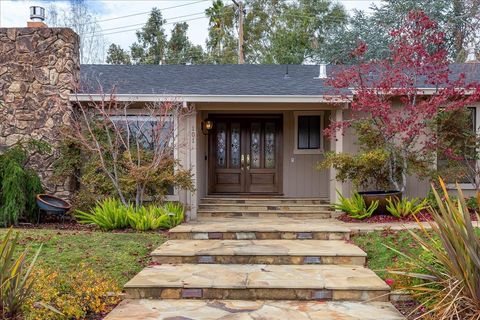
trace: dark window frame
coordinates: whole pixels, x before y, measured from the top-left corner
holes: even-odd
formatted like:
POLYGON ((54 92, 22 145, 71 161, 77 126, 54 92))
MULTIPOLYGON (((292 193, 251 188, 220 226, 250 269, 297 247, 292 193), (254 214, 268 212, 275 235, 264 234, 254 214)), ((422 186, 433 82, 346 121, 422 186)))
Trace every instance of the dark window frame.
POLYGON ((297 137, 296 146, 298 150, 320 150, 322 147, 321 138, 322 140, 321 128, 322 130, 322 116, 318 114, 315 115, 304 114, 300 115, 297 115, 297 126, 296 131, 297 137), (302 120, 307 120, 307 146, 301 146, 301 125, 306 124, 302 120), (318 121, 318 123, 314 123, 312 121, 314 117, 316 122, 318 121), (312 134, 318 134, 317 137, 312 136, 312 134), (316 125, 319 127, 312 127, 316 125))

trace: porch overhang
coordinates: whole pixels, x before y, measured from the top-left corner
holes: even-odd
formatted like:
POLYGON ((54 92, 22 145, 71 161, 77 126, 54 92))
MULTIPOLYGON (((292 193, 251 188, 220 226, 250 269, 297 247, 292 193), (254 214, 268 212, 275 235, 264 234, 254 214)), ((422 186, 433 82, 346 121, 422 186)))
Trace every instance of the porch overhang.
POLYGON ((116 101, 129 102, 151 102, 176 100, 182 102, 204 102, 243 103, 342 103, 349 102, 349 97, 333 95, 192 95, 170 94, 116 94, 112 95, 108 94, 100 94, 72 93, 69 99, 73 102, 104 101, 108 101, 114 96, 116 101))

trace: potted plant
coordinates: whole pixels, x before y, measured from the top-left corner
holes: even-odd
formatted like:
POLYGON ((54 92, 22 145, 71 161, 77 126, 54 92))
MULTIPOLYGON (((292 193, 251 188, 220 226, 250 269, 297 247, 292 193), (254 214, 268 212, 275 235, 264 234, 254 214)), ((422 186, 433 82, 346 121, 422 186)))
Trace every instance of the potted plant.
POLYGON ((367 206, 378 200, 378 206, 374 213, 379 214, 388 214, 386 207, 389 200, 402 198, 402 192, 392 188, 389 178, 388 161, 388 152, 382 149, 374 149, 372 150, 363 150, 356 154, 327 152, 323 161, 318 164, 317 169, 323 169, 334 168, 336 171, 336 180, 343 182, 351 182, 355 190, 359 190, 357 193, 362 196, 367 206))

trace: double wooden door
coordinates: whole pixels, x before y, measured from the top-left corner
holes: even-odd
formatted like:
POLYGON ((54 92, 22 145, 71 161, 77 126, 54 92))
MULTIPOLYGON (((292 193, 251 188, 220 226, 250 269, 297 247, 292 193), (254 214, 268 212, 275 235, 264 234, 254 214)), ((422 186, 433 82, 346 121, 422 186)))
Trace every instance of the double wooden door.
POLYGON ((217 116, 212 118, 214 125, 209 142, 209 188, 211 193, 281 193, 282 159, 282 116, 258 115, 253 117, 237 116, 217 116))

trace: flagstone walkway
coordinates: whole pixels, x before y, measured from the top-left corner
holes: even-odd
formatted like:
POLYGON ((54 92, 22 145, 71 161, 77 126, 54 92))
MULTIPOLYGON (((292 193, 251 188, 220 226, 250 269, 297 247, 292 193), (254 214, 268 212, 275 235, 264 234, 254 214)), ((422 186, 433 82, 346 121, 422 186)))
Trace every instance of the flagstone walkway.
POLYGON ((325 219, 325 207, 313 199, 273 199, 248 199, 236 209, 239 199, 216 199, 204 200, 202 218, 179 226, 170 231, 170 239, 152 253, 154 264, 144 269, 124 286, 127 298, 107 316, 106 320, 135 319, 165 320, 212 319, 292 319, 399 320, 404 318, 389 301, 390 287, 372 271, 365 267, 367 255, 360 248, 348 242, 350 229, 332 219, 325 219), (303 212, 299 217, 294 212, 303 212))

